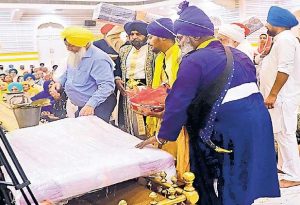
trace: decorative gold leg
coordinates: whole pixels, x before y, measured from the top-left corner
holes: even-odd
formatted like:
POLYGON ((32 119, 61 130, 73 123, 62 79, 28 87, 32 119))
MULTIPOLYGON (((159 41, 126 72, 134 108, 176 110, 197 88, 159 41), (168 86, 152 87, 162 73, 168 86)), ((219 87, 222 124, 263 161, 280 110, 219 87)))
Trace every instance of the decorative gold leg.
POLYGON ((183 178, 186 185, 185 185, 183 194, 185 195, 187 199, 186 200, 186 204, 194 205, 199 200, 199 196, 197 192, 193 186, 194 178, 195 180, 195 175, 191 172, 187 172, 183 174, 183 178))
POLYGON ((128 205, 126 201, 125 200, 121 200, 118 204, 119 205, 128 205))
POLYGON ((150 205, 157 205, 158 204, 157 199, 158 196, 157 195, 155 192, 151 192, 149 196, 150 199, 151 197, 151 200, 150 205))
POLYGON ((166 176, 167 176, 165 172, 161 172, 161 173, 155 176, 153 180, 155 184, 156 183, 159 184, 158 189, 159 189, 159 193, 163 194, 167 199, 157 202, 156 197, 157 199, 157 194, 153 192, 149 196, 152 200, 150 204, 151 205, 174 205, 183 202, 188 205, 195 205, 198 200, 199 200, 199 196, 194 187, 193 188, 193 184, 195 177, 194 173, 188 172, 187 172, 183 174, 183 178, 185 183, 185 185, 183 189, 178 187, 177 183, 177 179, 175 176, 171 178, 172 184, 168 183, 167 184, 166 176))

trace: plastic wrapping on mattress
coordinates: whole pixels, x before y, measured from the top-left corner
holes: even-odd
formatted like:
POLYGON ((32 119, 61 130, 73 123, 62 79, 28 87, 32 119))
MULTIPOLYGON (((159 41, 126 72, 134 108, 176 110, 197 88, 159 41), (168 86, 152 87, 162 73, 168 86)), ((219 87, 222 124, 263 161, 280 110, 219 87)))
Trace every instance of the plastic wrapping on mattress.
MULTIPOLYGON (((21 129, 8 133, 7 137, 21 164, 28 178, 32 183, 30 186, 38 201, 49 200, 57 202, 95 190, 137 177, 150 175, 167 169, 175 171, 173 157, 164 151, 149 147, 144 149, 138 149, 134 147, 140 140, 108 124, 102 120, 94 116, 88 117, 70 118, 34 127, 21 129)), ((19 192, 16 198, 18 204, 25 204, 19 192)))
POLYGON ((94 20, 97 19, 101 20, 115 23, 119 24, 123 24, 122 25, 130 21, 131 21, 135 20, 136 16, 136 12, 132 10, 110 4, 104 3, 99 3, 94 10, 93 14, 93 18, 94 20))

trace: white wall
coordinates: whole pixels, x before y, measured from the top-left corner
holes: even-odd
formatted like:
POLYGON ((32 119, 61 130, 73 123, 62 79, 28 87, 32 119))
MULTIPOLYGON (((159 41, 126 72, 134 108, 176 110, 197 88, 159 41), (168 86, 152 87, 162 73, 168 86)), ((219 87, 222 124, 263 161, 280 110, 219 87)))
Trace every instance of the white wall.
MULTIPOLYGON (((92 17, 92 11, 88 12, 85 9, 82 13, 80 9, 75 12, 68 14, 62 14, 56 15, 52 14, 50 15, 32 14, 28 14, 24 13, 20 20, 14 22, 10 20, 11 15, 11 11, 6 11, 3 9, 0 10, 0 46, 1 44, 0 53, 17 52, 23 52, 38 51, 36 35, 37 35, 37 27, 41 24, 50 22, 63 24, 61 25, 66 26, 75 25, 84 26, 84 20, 91 19, 92 17)), ((99 34, 100 23, 98 21, 96 27, 87 27, 91 30, 96 34, 99 34)))

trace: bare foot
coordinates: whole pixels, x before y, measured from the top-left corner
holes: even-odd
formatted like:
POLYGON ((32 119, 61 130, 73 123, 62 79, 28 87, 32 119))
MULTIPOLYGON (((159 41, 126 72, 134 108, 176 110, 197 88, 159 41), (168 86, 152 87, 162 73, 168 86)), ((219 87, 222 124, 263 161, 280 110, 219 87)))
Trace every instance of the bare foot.
POLYGON ((282 179, 283 180, 280 180, 279 184, 281 189, 282 188, 287 188, 295 186, 299 186, 300 185, 300 181, 291 181, 282 179))

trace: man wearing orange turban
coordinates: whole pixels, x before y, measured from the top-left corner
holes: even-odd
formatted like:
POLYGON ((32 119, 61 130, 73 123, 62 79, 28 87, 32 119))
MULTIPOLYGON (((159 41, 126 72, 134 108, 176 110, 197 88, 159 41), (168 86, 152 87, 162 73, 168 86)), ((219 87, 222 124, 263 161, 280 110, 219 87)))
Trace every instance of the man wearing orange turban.
POLYGON ((101 50, 92 45, 91 43, 94 39, 94 34, 89 30, 81 27, 73 26, 64 29, 61 35, 69 52, 67 68, 63 75, 58 80, 55 86, 58 90, 63 85, 67 95, 72 103, 79 107, 75 116, 82 116, 95 115, 108 122, 111 114, 116 104, 116 99, 114 93, 114 77, 113 72, 114 68, 114 64, 110 57, 101 50))

